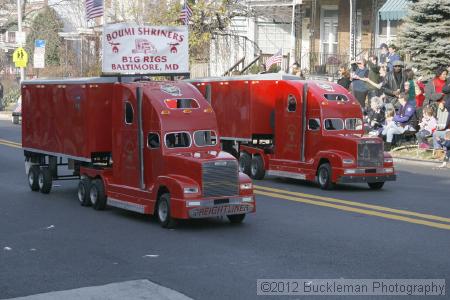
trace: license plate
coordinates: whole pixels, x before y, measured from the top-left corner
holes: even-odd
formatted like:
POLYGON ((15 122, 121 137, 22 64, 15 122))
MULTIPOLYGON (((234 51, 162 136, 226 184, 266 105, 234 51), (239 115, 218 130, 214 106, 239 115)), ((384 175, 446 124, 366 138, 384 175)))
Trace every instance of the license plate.
POLYGON ((235 205, 228 204, 224 205, 219 205, 208 207, 200 207, 189 210, 189 214, 190 218, 204 218, 229 215, 242 214, 250 213, 253 209, 253 205, 245 204, 239 205, 235 205))

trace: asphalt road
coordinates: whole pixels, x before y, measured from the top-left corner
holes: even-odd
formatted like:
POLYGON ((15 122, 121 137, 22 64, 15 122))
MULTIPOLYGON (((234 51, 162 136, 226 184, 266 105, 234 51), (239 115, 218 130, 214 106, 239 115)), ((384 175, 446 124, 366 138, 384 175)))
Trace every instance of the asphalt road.
MULTIPOLYGON (((382 191, 371 191, 364 185, 343 185, 332 191, 322 191, 316 185, 300 181, 271 178, 256 182, 257 202, 257 213, 249 216, 242 225, 232 226, 226 220, 216 219, 184 222, 175 230, 164 230, 150 217, 112 208, 101 212, 80 206, 76 198, 76 182, 65 181, 57 182, 49 196, 30 191, 25 178, 22 151, 18 148, 0 141, 0 299, 134 280, 146 279, 196 299, 256 299, 256 280, 262 278, 318 279, 347 278, 444 278, 450 284, 450 169, 442 170, 419 164, 397 164, 398 181, 386 184, 382 191)), ((0 140, 20 142, 20 128, 7 121, 0 121, 0 140)), ((264 297, 262 299, 282 299, 286 297, 264 297)))

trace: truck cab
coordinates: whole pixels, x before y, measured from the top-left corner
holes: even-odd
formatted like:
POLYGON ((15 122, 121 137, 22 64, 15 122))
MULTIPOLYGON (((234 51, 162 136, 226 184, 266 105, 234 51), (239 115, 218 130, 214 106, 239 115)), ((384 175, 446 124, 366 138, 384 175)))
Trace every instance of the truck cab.
POLYGON ((276 74, 205 79, 193 82, 209 99, 218 116, 219 131, 224 139, 222 143, 225 149, 231 149, 230 153, 239 153, 240 169, 255 179, 262 179, 267 175, 317 181, 322 189, 331 189, 338 183, 367 183, 371 189, 380 189, 386 181, 396 180, 392 157, 384 152, 382 139, 375 137, 364 137, 361 106, 348 91, 335 83, 319 81, 303 81, 291 76, 276 74))
POLYGON ((78 198, 82 206, 92 206, 100 211, 108 205, 146 214, 154 214, 163 227, 173 227, 178 219, 206 218, 226 215, 232 223, 242 222, 246 214, 256 211, 251 179, 239 171, 237 161, 231 154, 221 151, 215 114, 210 105, 193 86, 184 82, 164 81, 110 82, 101 79, 88 81, 39 82, 36 91, 49 90, 50 99, 39 98, 40 106, 28 106, 40 95, 34 92, 34 83, 30 81, 24 84, 23 93, 26 97, 23 141, 28 169, 30 188, 46 193, 50 191, 51 181, 61 179, 56 168, 66 164, 55 161, 56 157, 66 158, 73 171, 72 179, 79 178, 78 198), (49 104, 59 102, 65 109, 65 116, 57 116, 50 112, 49 117, 70 119, 72 125, 55 130, 48 121, 30 124, 37 115, 43 117, 39 110, 46 108, 45 101, 49 104), (55 135, 54 141, 61 141, 61 145, 36 140, 43 135, 55 135), (70 151, 63 145, 74 144, 70 151))

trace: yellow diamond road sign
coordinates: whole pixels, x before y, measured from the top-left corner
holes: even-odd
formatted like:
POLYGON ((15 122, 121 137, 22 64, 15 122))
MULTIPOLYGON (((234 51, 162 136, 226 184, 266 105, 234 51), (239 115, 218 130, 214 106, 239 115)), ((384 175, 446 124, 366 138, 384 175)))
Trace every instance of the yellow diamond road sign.
POLYGON ((20 47, 16 49, 13 54, 13 61, 15 64, 16 68, 25 68, 28 62, 28 55, 24 48, 20 47))

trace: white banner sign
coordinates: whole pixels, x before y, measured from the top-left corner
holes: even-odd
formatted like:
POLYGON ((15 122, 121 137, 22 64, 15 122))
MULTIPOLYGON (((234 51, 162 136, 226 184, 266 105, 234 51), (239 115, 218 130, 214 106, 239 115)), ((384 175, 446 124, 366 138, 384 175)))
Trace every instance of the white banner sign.
POLYGON ((120 23, 116 24, 105 24, 103 34, 103 56, 102 69, 103 73, 138 74, 176 74, 189 72, 188 37, 188 31, 186 26, 175 27, 161 26, 138 25, 127 23, 120 23))

